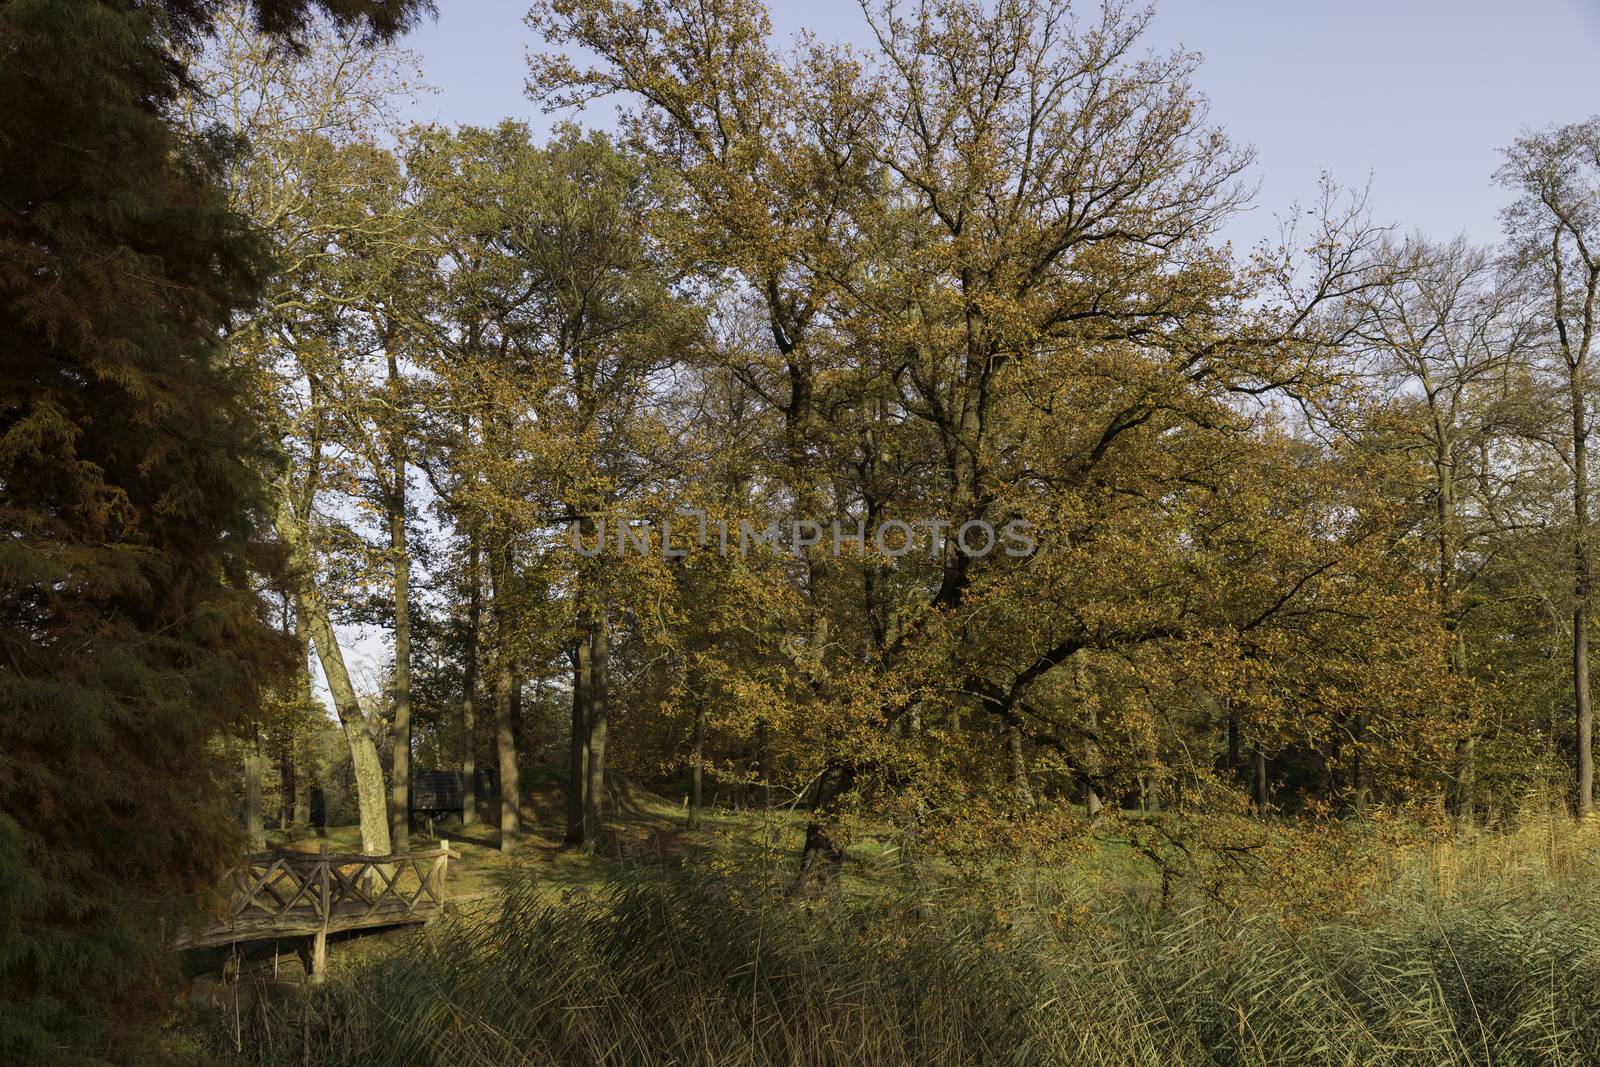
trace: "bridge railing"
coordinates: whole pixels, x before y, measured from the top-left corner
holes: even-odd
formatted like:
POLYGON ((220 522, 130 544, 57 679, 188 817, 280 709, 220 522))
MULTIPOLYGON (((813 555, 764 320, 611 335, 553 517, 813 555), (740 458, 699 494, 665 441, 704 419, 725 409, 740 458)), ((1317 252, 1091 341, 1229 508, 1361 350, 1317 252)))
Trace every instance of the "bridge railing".
POLYGON ((325 844, 317 854, 283 849, 248 856, 228 872, 223 888, 224 900, 210 925, 181 933, 175 943, 184 948, 277 937, 314 936, 314 971, 319 971, 327 932, 423 921, 437 913, 445 903, 448 860, 461 857, 442 840, 438 848, 383 856, 332 853, 325 844))

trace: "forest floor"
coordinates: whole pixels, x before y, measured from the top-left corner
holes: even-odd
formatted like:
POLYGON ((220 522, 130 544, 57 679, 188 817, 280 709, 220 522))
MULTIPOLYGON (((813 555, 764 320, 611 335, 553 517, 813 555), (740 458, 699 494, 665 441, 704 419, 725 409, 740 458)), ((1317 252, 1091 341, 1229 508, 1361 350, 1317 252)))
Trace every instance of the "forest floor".
MULTIPOLYGON (((458 816, 420 822, 410 841, 413 850, 432 848, 443 839, 462 857, 448 864, 448 900, 460 906, 498 897, 506 885, 531 874, 551 900, 595 892, 618 873, 641 867, 677 866, 721 852, 792 848, 797 853, 804 835, 804 815, 789 808, 756 809, 706 808, 697 829, 687 829, 687 808, 637 788, 628 790, 614 812, 608 813, 605 837, 590 854, 564 843, 565 793, 553 780, 525 790, 522 839, 510 850, 501 848, 501 835, 492 805, 474 824, 463 826, 458 816)), ((334 851, 360 852, 359 826, 347 824, 293 836, 280 830, 268 831, 268 846, 314 852, 325 843, 334 851)), ((870 864, 885 848, 879 839, 869 838, 852 846, 850 858, 870 864)))
MULTIPOLYGON (((564 843, 565 787, 552 775, 544 775, 524 791, 523 838, 510 850, 501 849, 501 833, 491 804, 473 825, 463 825, 458 815, 417 823, 410 849, 423 851, 445 840, 460 857, 449 862, 446 880, 447 915, 495 907, 509 886, 529 884, 546 903, 591 899, 620 876, 652 870, 667 870, 719 859, 744 869, 766 857, 775 865, 792 864, 803 842, 805 814, 790 807, 752 808, 706 807, 697 828, 687 828, 687 808, 631 785, 613 792, 605 836, 591 853, 564 843)), ((888 837, 866 834, 848 849, 843 884, 845 893, 866 897, 885 890, 895 866, 888 837)), ((418 935, 416 927, 395 927, 330 936, 330 966, 376 958, 418 935)), ((333 852, 360 853, 359 825, 351 824, 293 834, 276 828, 267 832, 267 846, 315 852, 325 845, 333 852)), ((278 948, 265 942, 243 947, 247 959, 270 959, 274 972, 299 963, 286 964, 278 948)), ((187 971, 193 975, 223 968, 226 952, 193 953, 187 971)))
MULTIPOLYGON (((565 843, 565 781, 545 772, 524 790, 522 841, 504 850, 493 804, 481 809, 476 823, 464 826, 458 816, 419 821, 411 836, 411 850, 426 850, 445 840, 459 857, 447 865, 446 916, 486 914, 499 906, 509 887, 528 887, 544 905, 596 900, 623 878, 682 870, 721 871, 727 877, 785 887, 792 881, 804 838, 806 812, 793 806, 706 806, 695 829, 687 826, 688 807, 622 781, 613 794, 603 839, 591 853, 565 843)), ((841 895, 857 901, 890 899, 904 890, 904 870, 894 834, 868 828, 850 841, 840 877, 841 895)), ((212 980, 236 967, 304 981, 301 962, 289 956, 304 938, 281 942, 261 941, 239 945, 237 958, 229 960, 229 949, 190 952, 184 972, 201 980, 198 997, 213 996, 212 980)), ((1157 890, 1160 874, 1134 854, 1127 842, 1113 837, 1101 840, 1074 861, 1085 882, 1114 887, 1117 892, 1157 890)), ((380 959, 420 936, 421 926, 399 926, 334 934, 328 941, 330 972, 380 959)), ((277 828, 267 831, 267 846, 317 852, 324 844, 333 852, 359 853, 359 826, 351 823, 293 835, 277 828)), ((943 860, 932 860, 920 869, 948 872, 943 860)))

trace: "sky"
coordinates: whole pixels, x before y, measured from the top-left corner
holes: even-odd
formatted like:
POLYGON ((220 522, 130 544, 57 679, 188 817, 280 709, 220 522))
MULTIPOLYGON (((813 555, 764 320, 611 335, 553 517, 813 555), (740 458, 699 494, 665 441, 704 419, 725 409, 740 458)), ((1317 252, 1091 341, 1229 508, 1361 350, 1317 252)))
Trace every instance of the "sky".
MULTIPOLYGON (((1312 200, 1323 171, 1347 186, 1370 186, 1374 219, 1443 239, 1462 233, 1485 244, 1497 240, 1503 195, 1492 183, 1500 149, 1524 130, 1600 114, 1600 0, 1157 0, 1147 46, 1161 53, 1179 47, 1204 57, 1194 84, 1210 100, 1213 120, 1257 151, 1255 207, 1231 225, 1226 234, 1240 249, 1277 232, 1276 216, 1298 200, 1312 200)), ((438 20, 414 32, 407 41, 436 92, 412 108, 417 120, 490 125, 509 115, 546 128, 551 120, 524 94, 525 54, 541 45, 522 21, 526 0, 441 0, 438 20)), ((775 33, 781 44, 803 26, 828 41, 862 44, 869 38, 856 0, 769 1, 775 33)), ((607 113, 594 108, 586 121, 604 126, 607 113)))
MULTIPOLYGON (((1179 47, 1203 56, 1194 84, 1210 101, 1212 119, 1257 152, 1255 207, 1232 222, 1224 234, 1240 250, 1277 233, 1276 216, 1313 197, 1324 171, 1346 186, 1370 186, 1374 220, 1443 239, 1462 233, 1483 244, 1499 239, 1498 213, 1507 197, 1492 184, 1500 150, 1523 130, 1584 119, 1600 110, 1600 0, 1158 0, 1146 46, 1162 53, 1179 47)), ((489 125, 512 116, 544 130, 554 121, 523 93, 527 52, 542 45, 522 22, 527 0, 439 0, 440 16, 407 38, 434 93, 419 98, 410 110, 415 120, 489 125)), ((826 41, 864 45, 869 37, 856 0, 777 0, 769 6, 780 43, 804 27, 826 41)), ((373 691, 390 656, 388 635, 371 631, 350 634, 347 650, 359 690, 373 691)), ((604 126, 609 112, 598 107, 581 118, 604 126)))

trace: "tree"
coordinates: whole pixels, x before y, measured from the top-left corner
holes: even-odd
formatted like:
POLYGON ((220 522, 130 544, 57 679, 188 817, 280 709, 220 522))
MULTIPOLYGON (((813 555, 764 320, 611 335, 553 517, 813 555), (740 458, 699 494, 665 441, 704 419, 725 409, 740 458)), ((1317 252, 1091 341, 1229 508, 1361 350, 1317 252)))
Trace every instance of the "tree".
POLYGON ((1564 457, 1570 469, 1571 519, 1572 686, 1574 699, 1576 808, 1581 819, 1594 813, 1593 714, 1589 651, 1593 574, 1588 455, 1591 395, 1589 358, 1594 341, 1600 286, 1600 117, 1583 123, 1554 128, 1520 138, 1507 151, 1497 179, 1519 196, 1503 215, 1513 261, 1537 303, 1544 328, 1542 338, 1555 370, 1563 378, 1570 428, 1564 457))
MULTIPOLYGON (((760 316, 768 338, 734 365, 779 426, 758 450, 773 517, 864 528, 863 551, 835 556, 813 546, 791 583, 791 613, 771 621, 771 686, 761 706, 787 724, 813 809, 797 890, 813 896, 832 886, 863 784, 978 789, 964 773, 979 732, 950 723, 988 722, 982 742, 997 767, 1012 763, 1001 733, 1070 758, 1065 721, 1045 703, 1078 651, 1153 657, 1203 632, 1233 655, 1270 655, 1262 635, 1287 619, 1323 618, 1333 570, 1369 564, 1378 523, 1339 531, 1310 502, 1293 514, 1230 499, 1233 477, 1256 487, 1298 469, 1260 396, 1316 388, 1321 362, 1338 344, 1320 312, 1368 283, 1360 271, 1375 234, 1358 211, 1325 202, 1305 256, 1235 265, 1215 243, 1216 226, 1243 201, 1237 178, 1249 159, 1209 124, 1187 81, 1194 56, 1139 56, 1146 17, 1112 5, 1098 22, 1078 24, 1063 3, 888 5, 867 12, 877 47, 866 57, 803 42, 793 61, 774 53, 758 3, 541 3, 529 18, 556 45, 577 45, 597 63, 584 69, 563 53, 534 57, 531 89, 555 108, 622 93, 630 143, 678 177, 693 205, 694 226, 664 231, 690 257, 714 263, 739 279, 736 312, 760 316), (1278 583, 1230 606, 1211 577, 1238 556, 1241 543, 1278 583), (1038 535, 1022 553, 966 551, 957 533, 1022 521, 1038 535), (884 531, 926 523, 916 545, 884 531)), ((1137 731, 1147 765, 1159 733, 1147 715, 1137 731)))
POLYGON ((509 146, 525 141, 526 133, 507 126, 500 130, 422 131, 407 148, 407 166, 438 270, 418 313, 406 318, 407 328, 425 337, 436 417, 427 432, 427 474, 440 500, 440 511, 465 538, 467 608, 462 692, 464 775, 475 772, 476 706, 484 577, 489 585, 488 611, 494 624, 486 655, 499 777, 501 846, 511 848, 522 834, 518 759, 512 714, 525 619, 524 573, 518 565, 520 543, 538 516, 528 508, 529 492, 517 428, 539 383, 521 373, 520 326, 535 288, 497 238, 502 229, 501 181, 509 146))
POLYGON ((375 141, 393 127, 394 101, 410 92, 407 54, 391 46, 363 43, 359 28, 306 19, 296 46, 259 31, 246 8, 232 5, 218 13, 216 48, 195 60, 195 90, 182 101, 185 124, 196 134, 225 129, 248 147, 226 172, 232 201, 270 237, 276 268, 259 308, 234 323, 230 339, 241 357, 255 361, 265 417, 278 427, 286 449, 303 460, 280 481, 279 538, 292 547, 316 649, 356 768, 364 852, 381 855, 406 845, 409 821, 410 673, 409 550, 406 537, 407 439, 405 387, 394 349, 396 328, 382 308, 410 254, 399 163, 375 141), (357 496, 360 476, 325 470, 323 446, 347 448, 378 500, 389 550, 373 566, 387 572, 396 641, 394 793, 386 797, 375 739, 356 698, 323 590, 316 517, 323 495, 357 496))
MULTIPOLYGON (((267 562, 258 534, 270 511, 261 475, 273 467, 270 448, 216 339, 260 291, 262 246, 229 208, 220 186, 224 145, 182 136, 168 123, 183 68, 172 56, 207 31, 219 5, 201 0, 133 5, 85 0, 57 0, 0 7, 0 85, 8 104, 0 123, 0 330, 7 356, 0 374, 0 521, 6 530, 0 597, 0 696, 8 742, 0 759, 0 924, 0 1050, 16 1061, 139 1059, 149 1030, 128 1028, 129 1013, 158 995, 166 958, 158 916, 180 893, 205 886, 237 842, 219 805, 209 743, 239 707, 250 708, 273 672, 278 650, 250 576, 267 562)), ((421 5, 267 0, 255 6, 262 23, 290 32, 317 8, 384 34, 407 25, 421 5)))
MULTIPOLYGON (((1470 247, 1462 238, 1441 246, 1415 238, 1375 249, 1371 268, 1374 284, 1353 296, 1347 309, 1355 318, 1351 343, 1357 373, 1368 376, 1352 394, 1362 406, 1378 399, 1376 414, 1364 409, 1356 419, 1366 447, 1394 452, 1399 458, 1397 480, 1391 490, 1399 500, 1412 499, 1432 513, 1415 520, 1434 545, 1433 584, 1440 626, 1451 636, 1450 669, 1460 680, 1468 676, 1467 601, 1497 534, 1495 509, 1474 499, 1489 472, 1477 468, 1514 427, 1507 420, 1506 403, 1528 340, 1516 288, 1495 285, 1496 262, 1487 250, 1470 247)), ((1454 712, 1464 727, 1452 775, 1452 804, 1460 818, 1471 821, 1473 811, 1474 742, 1478 729, 1465 706, 1454 712)))
MULTIPOLYGON (((545 146, 534 146, 526 128, 509 122, 495 130, 467 129, 421 136, 410 157, 422 210, 431 220, 444 270, 441 315, 427 327, 434 342, 434 372, 462 416, 443 421, 437 431, 453 437, 467 425, 469 441, 445 441, 437 451, 455 471, 446 479, 456 523, 486 540, 497 638, 496 701, 502 779, 509 796, 517 763, 507 717, 513 676, 544 659, 528 636, 534 610, 561 611, 573 683, 568 838, 592 848, 600 831, 605 782, 613 627, 620 610, 649 587, 623 580, 614 558, 581 558, 564 549, 570 522, 589 544, 606 531, 617 537, 619 508, 646 498, 650 484, 668 476, 651 380, 693 340, 694 318, 675 298, 676 272, 649 240, 649 225, 661 212, 659 181, 639 159, 617 150, 606 137, 563 129, 545 146), (570 590, 558 604, 551 590, 570 590)), ((502 805, 503 834, 516 834, 514 806, 502 805)))

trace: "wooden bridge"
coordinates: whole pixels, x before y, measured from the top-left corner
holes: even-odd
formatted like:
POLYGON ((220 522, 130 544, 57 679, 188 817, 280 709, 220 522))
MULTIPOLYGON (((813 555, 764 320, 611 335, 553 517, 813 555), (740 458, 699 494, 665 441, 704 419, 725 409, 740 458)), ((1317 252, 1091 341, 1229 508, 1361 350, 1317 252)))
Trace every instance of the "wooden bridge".
POLYGON ((329 933, 425 922, 443 912, 448 859, 461 857, 442 840, 438 848, 380 857, 332 854, 325 844, 319 853, 279 850, 250 856, 229 872, 223 890, 227 900, 222 914, 208 923, 182 932, 174 941, 177 948, 199 948, 255 940, 306 937, 311 939, 309 969, 315 979, 325 971, 326 938, 329 933))

